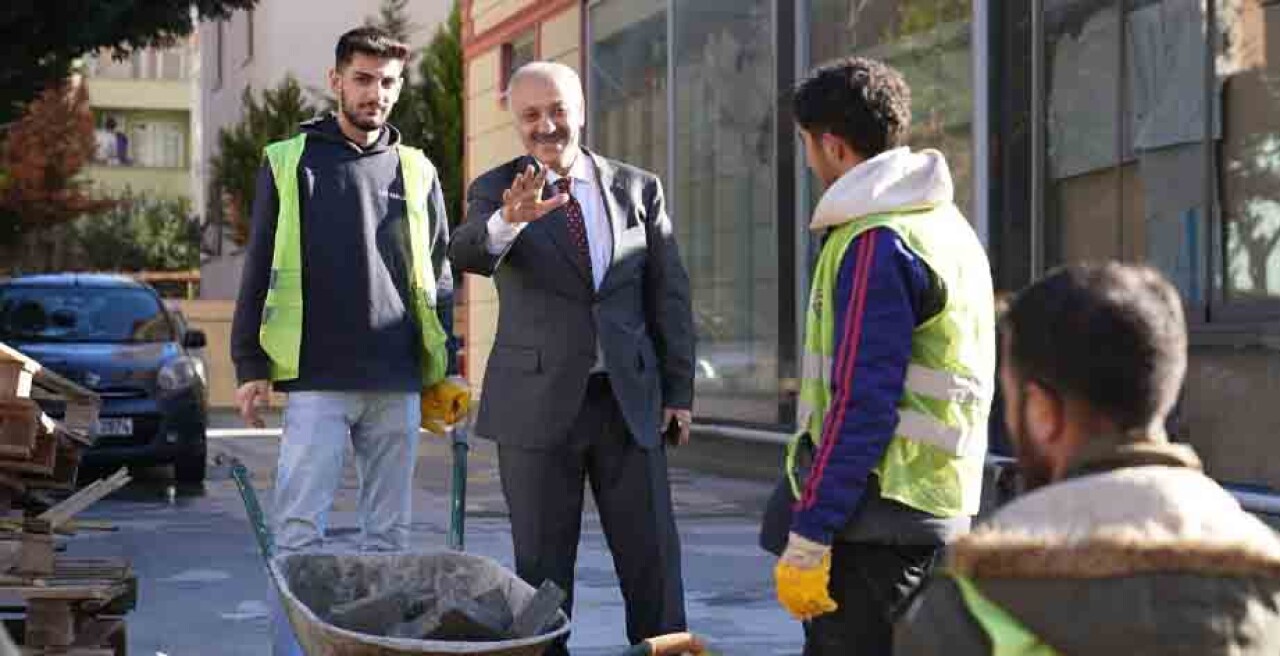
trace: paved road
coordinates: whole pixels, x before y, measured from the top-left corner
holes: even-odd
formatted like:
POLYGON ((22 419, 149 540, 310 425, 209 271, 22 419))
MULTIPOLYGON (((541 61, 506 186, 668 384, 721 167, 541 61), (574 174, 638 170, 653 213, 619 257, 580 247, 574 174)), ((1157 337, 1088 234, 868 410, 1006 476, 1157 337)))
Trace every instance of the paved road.
MULTIPOLYGON (((269 653, 265 579, 239 496, 228 474, 230 458, 239 458, 250 467, 259 495, 268 502, 278 443, 274 437, 236 435, 215 431, 209 454, 213 462, 208 483, 198 491, 172 489, 165 469, 139 472, 135 483, 93 507, 84 517, 111 521, 119 528, 113 533, 83 533, 68 541, 70 555, 118 555, 130 558, 140 577, 139 607, 128 617, 130 653, 148 656, 256 655, 269 653)), ((799 653, 801 630, 777 607, 772 595, 770 559, 755 546, 757 516, 769 492, 768 484, 674 468, 672 478, 683 547, 688 611, 692 628, 706 635, 721 654, 753 656, 799 653)), ((593 508, 584 517, 584 534, 580 551, 573 651, 577 656, 601 656, 617 653, 624 644, 623 607, 611 561, 593 508)), ((479 442, 472 451, 468 495, 467 549, 513 565, 505 510, 498 486, 495 452, 487 442, 479 442)), ((414 540, 423 550, 443 549, 448 518, 449 455, 444 442, 424 443, 417 469, 414 540)), ((355 471, 348 466, 329 531, 340 545, 355 541, 355 471)))

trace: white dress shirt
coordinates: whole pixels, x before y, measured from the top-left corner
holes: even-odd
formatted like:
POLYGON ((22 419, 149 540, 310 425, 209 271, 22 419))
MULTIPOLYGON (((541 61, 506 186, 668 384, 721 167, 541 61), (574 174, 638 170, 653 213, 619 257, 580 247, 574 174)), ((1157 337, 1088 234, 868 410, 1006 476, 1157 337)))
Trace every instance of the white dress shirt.
MULTIPOLYGON (((580 153, 568 173, 571 183, 571 194, 580 204, 586 229, 591 261, 594 287, 598 290, 612 260, 612 230, 604 204, 602 193, 598 185, 595 165, 586 153, 580 153)), ((504 220, 500 208, 487 220, 487 249, 491 255, 502 255, 509 249, 526 224, 512 224, 504 220)), ((553 188, 560 175, 548 168, 546 179, 553 188)))

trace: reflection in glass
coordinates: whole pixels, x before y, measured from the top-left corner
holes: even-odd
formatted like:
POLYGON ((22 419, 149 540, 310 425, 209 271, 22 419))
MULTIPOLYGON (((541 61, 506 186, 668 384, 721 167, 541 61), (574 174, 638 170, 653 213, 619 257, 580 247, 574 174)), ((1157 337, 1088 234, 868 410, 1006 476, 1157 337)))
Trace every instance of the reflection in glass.
POLYGON ((1045 0, 1045 38, 1047 174, 1046 222, 1049 227, 1048 249, 1050 263, 1064 263, 1090 259, 1113 259, 1121 257, 1120 228, 1123 177, 1119 168, 1121 68, 1120 55, 1120 11, 1115 0, 1045 0))
POLYGON ((1051 263, 1117 259, 1147 262, 1161 269, 1179 288, 1188 303, 1202 303, 1205 260, 1204 219, 1204 15, 1198 0, 1160 0, 1138 4, 1106 0, 1048 0, 1045 6, 1049 193, 1047 211, 1051 263))
POLYGON ((1223 97, 1225 108, 1221 174, 1225 249, 1225 292, 1227 300, 1240 301, 1270 299, 1280 296, 1280 5, 1258 0, 1237 0, 1220 4, 1218 20, 1222 30, 1218 66, 1219 77, 1225 82, 1223 97))
POLYGON ((691 276, 698 343, 697 408, 699 415, 745 422, 779 424, 780 389, 778 370, 779 312, 777 219, 774 212, 776 187, 774 61, 771 4, 768 0, 678 0, 674 1, 674 125, 675 169, 673 179, 676 229, 691 276))
POLYGON ((667 137, 667 37, 665 0, 611 0, 591 6, 589 15, 592 44, 590 63, 591 69, 587 84, 590 96, 588 129, 591 146, 603 155, 626 162, 658 174, 666 185, 667 137))
POLYGON ((810 63, 814 65, 844 56, 864 56, 884 61, 901 72, 912 89, 912 129, 909 143, 914 148, 937 148, 945 154, 953 174, 957 205, 971 219, 973 86, 971 47, 971 3, 966 0, 809 0, 810 26, 810 63))

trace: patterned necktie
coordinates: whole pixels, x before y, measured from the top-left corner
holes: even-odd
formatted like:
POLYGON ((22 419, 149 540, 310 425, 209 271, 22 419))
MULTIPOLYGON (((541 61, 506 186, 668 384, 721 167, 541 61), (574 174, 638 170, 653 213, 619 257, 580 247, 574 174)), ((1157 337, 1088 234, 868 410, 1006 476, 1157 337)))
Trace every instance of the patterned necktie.
POLYGON ((571 180, 567 177, 560 177, 554 184, 559 192, 569 195, 569 199, 565 206, 566 224, 570 237, 577 248, 588 272, 592 273, 591 257, 584 218, 581 206, 576 198, 571 194, 571 180))

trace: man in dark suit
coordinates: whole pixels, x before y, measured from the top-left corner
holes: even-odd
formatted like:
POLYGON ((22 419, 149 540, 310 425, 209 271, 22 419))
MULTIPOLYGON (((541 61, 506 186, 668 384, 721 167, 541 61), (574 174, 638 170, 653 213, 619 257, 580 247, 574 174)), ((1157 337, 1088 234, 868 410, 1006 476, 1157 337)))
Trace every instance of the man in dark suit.
MULTIPOLYGON (((691 415, 694 345, 688 278, 680 259, 658 178, 648 172, 590 153, 578 144, 585 115, 581 82, 571 67, 536 61, 513 74, 507 97, 527 154, 480 175, 469 188, 466 219, 451 243, 450 258, 462 271, 494 278, 501 305, 496 337, 486 372, 476 433, 497 441, 502 485, 510 513, 518 575, 535 586, 548 578, 571 594, 564 609, 570 610, 585 482, 589 479, 626 601, 629 642, 685 629, 679 546, 672 510, 664 444, 687 442, 691 415)), ((567 654, 563 643, 548 653, 567 654)))

